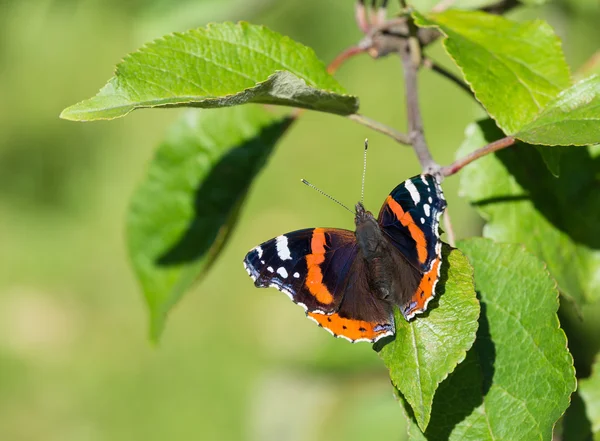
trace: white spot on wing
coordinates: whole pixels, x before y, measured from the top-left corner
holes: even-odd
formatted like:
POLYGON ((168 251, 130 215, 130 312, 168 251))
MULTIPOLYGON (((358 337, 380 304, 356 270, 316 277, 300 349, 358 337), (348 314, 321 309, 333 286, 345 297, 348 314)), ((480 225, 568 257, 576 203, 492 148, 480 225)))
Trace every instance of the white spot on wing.
POLYGON ((414 203, 416 206, 420 201, 420 195, 417 189, 410 179, 409 179, 404 182, 405 186, 405 187, 409 192, 414 203))
POLYGON ((429 204, 424 204, 423 208, 424 208, 425 215, 428 217, 431 215, 430 206, 429 204))
POLYGON ((428 199, 428 202, 431 203, 433 202, 431 195, 428 199))
POLYGON ((422 181, 425 185, 428 185, 427 180, 426 181, 425 175, 421 174, 423 175, 420 176, 422 181))
POLYGON ((277 273, 284 278, 287 278, 288 276, 288 274, 285 268, 281 267, 277 269, 277 273))
POLYGON ((267 270, 272 273, 274 272, 274 269, 273 268, 269 266, 268 268, 267 266, 267 270))
POLYGON ((258 246, 254 248, 254 251, 256 251, 259 259, 261 259, 261 258, 263 254, 263 250, 261 246, 258 246))
POLYGON ((421 216, 420 220, 423 225, 425 223, 425 219, 422 217, 421 216))
POLYGON ((276 247, 278 255, 281 260, 291 260, 291 254, 288 245, 288 240, 287 236, 283 235, 276 237, 276 247))
POLYGON ((296 271, 293 275, 294 278, 299 278, 300 276, 301 275, 297 272, 296 271))

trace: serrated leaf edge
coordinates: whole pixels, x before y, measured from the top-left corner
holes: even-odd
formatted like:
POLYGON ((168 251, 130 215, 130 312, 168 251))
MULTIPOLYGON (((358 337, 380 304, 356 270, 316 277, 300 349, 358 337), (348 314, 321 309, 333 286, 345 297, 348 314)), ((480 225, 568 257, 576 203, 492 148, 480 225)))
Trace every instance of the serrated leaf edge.
MULTIPOLYGON (((542 264, 543 271, 553 283, 553 291, 555 294, 555 299, 556 311, 554 314, 554 322, 558 330, 563 338, 564 346, 570 360, 570 368, 572 375, 571 377, 573 381, 574 387, 568 397, 568 404, 562 412, 561 417, 565 413, 571 403, 571 398, 572 394, 577 388, 576 370, 574 364, 574 359, 568 347, 568 339, 564 330, 560 325, 560 321, 558 317, 558 312, 560 305, 560 293, 558 287, 558 283, 554 277, 549 272, 547 263, 529 250, 525 244, 521 243, 516 243, 500 242, 491 238, 483 237, 473 237, 462 240, 465 241, 474 241, 489 242, 500 246, 504 245, 520 247, 524 252, 542 264)), ((552 426, 553 430, 560 417, 560 415, 552 426)))
MULTIPOLYGON (((465 360, 467 353, 473 346, 476 340, 477 333, 479 326, 479 320, 477 320, 475 329, 474 330, 474 337, 469 347, 464 350, 452 368, 446 372, 445 376, 438 381, 435 385, 435 391, 432 397, 431 404, 429 407, 429 412, 423 422, 424 427, 421 427, 421 423, 417 417, 412 404, 410 402, 403 393, 403 398, 410 407, 413 408, 413 413, 415 413, 415 419, 420 430, 424 433, 427 428, 431 417, 431 413, 435 396, 440 384, 455 370, 457 366, 465 360)), ((474 289, 475 289, 474 269, 470 263, 467 255, 460 250, 459 248, 453 247, 447 244, 450 249, 448 255, 454 250, 459 251, 462 256, 464 256, 470 269, 470 280, 474 289)), ((394 388, 397 389, 402 394, 401 389, 395 384, 394 380, 390 376, 390 380, 394 388)), ((411 328, 411 332, 414 341, 414 330, 412 325, 411 328)), ((479 305, 479 301, 476 297, 476 303, 479 305)), ((481 308, 479 307, 479 314, 481 314, 481 308)))
MULTIPOLYGON (((68 117, 69 110, 82 104, 98 96, 111 82, 119 79, 119 68, 126 63, 136 55, 157 46, 162 42, 168 42, 169 38, 183 37, 195 33, 205 33, 215 27, 238 27, 242 29, 255 28, 281 38, 282 42, 301 46, 306 53, 313 56, 323 70, 327 71, 325 63, 320 59, 312 48, 294 40, 288 36, 272 30, 264 25, 255 25, 245 21, 240 21, 236 23, 226 21, 219 23, 212 22, 203 27, 196 28, 182 32, 171 32, 144 44, 137 49, 125 55, 115 66, 112 77, 91 97, 80 101, 64 109, 58 116, 62 119, 81 122, 112 120, 126 116, 135 110, 145 108, 175 107, 196 102, 198 103, 213 102, 229 99, 258 87, 269 81, 276 75, 282 72, 287 72, 294 76, 313 89, 347 98, 355 98, 357 103, 354 113, 358 110, 358 97, 347 93, 344 88, 332 74, 328 76, 339 85, 340 92, 316 86, 308 83, 306 79, 290 71, 283 69, 277 70, 271 74, 264 80, 256 83, 251 87, 242 90, 233 94, 224 95, 213 98, 206 98, 202 99, 192 98, 186 100, 169 102, 168 104, 149 104, 131 105, 131 109, 120 115, 110 117, 104 116, 88 119, 68 117)), ((109 109, 117 109, 120 107, 112 107, 109 109)), ((80 112, 84 114, 89 112, 80 112)))

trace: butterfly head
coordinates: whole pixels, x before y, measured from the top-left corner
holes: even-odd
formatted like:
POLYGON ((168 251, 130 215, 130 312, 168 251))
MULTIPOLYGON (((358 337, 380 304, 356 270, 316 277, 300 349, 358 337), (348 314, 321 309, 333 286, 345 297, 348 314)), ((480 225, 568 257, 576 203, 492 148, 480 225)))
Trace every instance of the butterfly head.
POLYGON ((368 257, 377 253, 377 252, 383 239, 382 237, 381 230, 373 214, 365 209, 362 203, 356 203, 356 213, 355 217, 356 235, 357 241, 362 251, 364 257, 368 257))
POLYGON ((375 219, 371 212, 366 210, 362 202, 358 202, 355 206, 355 224, 357 227, 361 224, 363 224, 366 222, 372 221, 376 223, 375 219))

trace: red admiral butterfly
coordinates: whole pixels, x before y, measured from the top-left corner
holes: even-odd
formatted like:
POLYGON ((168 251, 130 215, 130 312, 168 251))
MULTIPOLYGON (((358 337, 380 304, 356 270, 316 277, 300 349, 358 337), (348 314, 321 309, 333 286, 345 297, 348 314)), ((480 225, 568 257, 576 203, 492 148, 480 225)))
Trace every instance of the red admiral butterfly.
POLYGON ((312 228, 290 232, 265 242, 248 252, 244 260, 244 266, 257 287, 276 287, 305 309, 307 316, 337 337, 343 337, 353 342, 360 341, 374 342, 395 332, 393 307, 397 305, 407 321, 425 311, 429 302, 434 296, 440 272, 442 246, 439 234, 439 219, 447 204, 437 178, 428 174, 420 174, 399 184, 387 197, 377 219, 359 202, 356 206, 355 220, 356 232, 331 228, 312 228))

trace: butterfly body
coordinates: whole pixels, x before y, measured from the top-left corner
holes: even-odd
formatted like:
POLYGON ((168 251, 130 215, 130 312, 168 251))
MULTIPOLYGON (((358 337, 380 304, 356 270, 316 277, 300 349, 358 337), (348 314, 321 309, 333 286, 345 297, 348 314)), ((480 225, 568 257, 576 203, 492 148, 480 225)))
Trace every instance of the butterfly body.
POLYGON ((356 204, 355 231, 329 228, 313 228, 291 232, 267 241, 251 250, 244 259, 244 266, 257 287, 272 286, 287 294, 294 302, 302 306, 309 317, 337 337, 343 337, 351 341, 376 341, 395 332, 393 309, 397 306, 407 320, 424 311, 435 292, 441 261, 441 243, 438 230, 439 218, 446 206, 441 188, 435 177, 428 175, 418 175, 402 183, 393 190, 384 203, 377 219, 360 203, 356 204))

